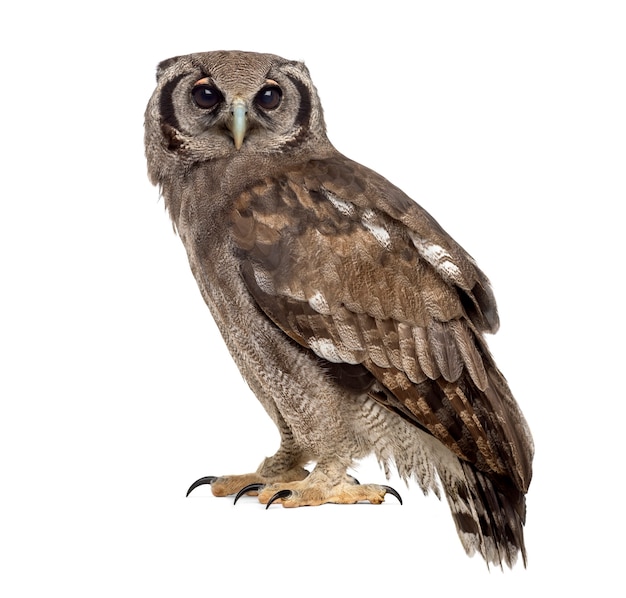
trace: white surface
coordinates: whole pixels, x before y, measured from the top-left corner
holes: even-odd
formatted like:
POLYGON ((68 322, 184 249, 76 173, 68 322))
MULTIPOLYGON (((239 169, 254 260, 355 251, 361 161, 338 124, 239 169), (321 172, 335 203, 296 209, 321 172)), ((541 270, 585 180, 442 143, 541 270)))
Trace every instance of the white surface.
MULTIPOLYGON (((34 596, 365 595, 519 596, 581 593, 608 596, 620 594, 624 525, 621 484, 624 469, 623 218, 626 117, 624 13, 620 2, 416 2, 352 3, 241 2, 175 2, 82 4, 58 2, 4 10, 2 101, 1 367, 0 594, 9 597, 34 596), (277 448, 277 434, 231 362, 197 290, 181 246, 145 173, 142 132, 144 107, 152 91, 156 63, 169 56, 212 49, 265 50, 306 61, 323 100, 330 137, 340 151, 380 172, 426 207, 476 259, 494 283, 503 325, 490 344, 530 423, 536 440, 535 475, 528 499, 528 570, 488 573, 481 560, 465 557, 445 504, 392 480, 406 504, 288 510, 208 497, 208 487, 185 499, 186 487, 200 475, 246 472, 277 448)), ((383 481, 382 473, 368 462, 355 474, 363 481, 383 481)))

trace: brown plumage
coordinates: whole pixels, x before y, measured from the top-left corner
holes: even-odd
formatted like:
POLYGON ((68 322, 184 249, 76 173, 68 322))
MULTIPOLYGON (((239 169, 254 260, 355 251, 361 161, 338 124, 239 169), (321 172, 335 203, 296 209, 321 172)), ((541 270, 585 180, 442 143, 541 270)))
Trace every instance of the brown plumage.
POLYGON ((280 499, 285 506, 366 500, 379 503, 390 488, 374 484, 358 485, 345 472, 356 460, 373 452, 386 469, 391 461, 404 478, 414 477, 423 489, 438 492, 437 476, 443 486, 463 545, 469 554, 477 550, 488 562, 513 564, 519 551, 524 556, 525 495, 531 478, 532 440, 526 423, 487 347, 482 334, 498 330, 498 316, 489 281, 466 252, 422 208, 384 178, 339 154, 327 139, 318 95, 303 64, 270 55, 235 52, 217 52, 173 58, 159 65, 157 86, 146 112, 146 151, 151 181, 160 185, 168 211, 187 249, 191 267, 203 295, 241 372, 280 430, 281 448, 252 474, 207 479, 216 495, 258 490, 262 503, 280 499), (303 467, 310 462, 317 463, 310 475, 303 467))

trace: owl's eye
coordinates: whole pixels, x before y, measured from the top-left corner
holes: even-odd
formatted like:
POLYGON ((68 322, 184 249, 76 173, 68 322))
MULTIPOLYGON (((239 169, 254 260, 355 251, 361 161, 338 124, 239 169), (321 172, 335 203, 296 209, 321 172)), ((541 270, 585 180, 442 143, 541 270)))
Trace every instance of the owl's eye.
POLYGON ((203 109, 211 109, 215 107, 224 100, 220 91, 211 85, 203 84, 196 84, 192 90, 192 96, 197 106, 203 109))
POLYGON ((271 110, 277 108, 280 103, 282 96, 282 90, 277 85, 269 85, 260 90, 255 99, 256 104, 260 107, 266 110, 271 110))

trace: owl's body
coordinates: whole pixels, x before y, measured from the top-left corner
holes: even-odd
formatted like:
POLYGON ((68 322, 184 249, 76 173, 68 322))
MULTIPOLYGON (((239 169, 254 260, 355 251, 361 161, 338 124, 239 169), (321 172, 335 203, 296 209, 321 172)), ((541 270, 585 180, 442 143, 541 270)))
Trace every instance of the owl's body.
POLYGON ((190 264, 203 296, 240 371, 279 429, 282 446, 252 474, 210 478, 215 495, 234 494, 247 489, 258 491, 262 503, 280 499, 285 506, 382 501, 389 487, 358 483, 345 472, 359 459, 373 452, 385 468, 394 463, 403 478, 414 478, 425 492, 442 484, 466 552, 478 551, 488 562, 512 564, 524 546, 525 493, 531 480, 532 440, 523 417, 481 336, 498 328, 498 317, 488 280, 472 260, 425 211, 382 177, 340 155, 326 138, 320 103, 305 66, 272 55, 235 52, 213 52, 169 59, 159 65, 157 88, 146 110, 146 151, 151 181, 160 186, 169 214, 187 250, 190 264), (311 474, 303 466, 316 462, 311 474))

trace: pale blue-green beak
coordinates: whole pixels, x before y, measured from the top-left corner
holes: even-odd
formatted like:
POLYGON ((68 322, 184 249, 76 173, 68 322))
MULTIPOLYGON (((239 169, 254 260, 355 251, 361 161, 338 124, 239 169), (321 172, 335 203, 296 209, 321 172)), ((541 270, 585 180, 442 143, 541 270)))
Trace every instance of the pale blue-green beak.
POLYGON ((232 119, 229 127, 233 136, 235 146, 238 151, 240 149, 243 143, 247 129, 247 108, 243 99, 237 97, 232 100, 230 111, 231 111, 232 119))

